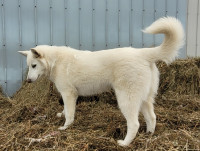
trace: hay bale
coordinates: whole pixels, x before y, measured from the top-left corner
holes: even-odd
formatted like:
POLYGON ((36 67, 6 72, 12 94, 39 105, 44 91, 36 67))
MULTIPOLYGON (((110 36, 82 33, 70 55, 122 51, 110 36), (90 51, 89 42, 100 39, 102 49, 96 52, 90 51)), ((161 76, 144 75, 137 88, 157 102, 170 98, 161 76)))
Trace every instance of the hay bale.
POLYGON ((13 101, 14 106, 9 115, 8 121, 21 122, 23 121, 21 120, 28 120, 34 118, 37 113, 42 115, 43 114, 47 114, 47 112, 51 114, 51 110, 55 111, 54 110, 56 107, 58 102, 57 101, 53 102, 51 101, 58 98, 57 97, 55 94, 52 94, 52 88, 53 88, 52 84, 47 78, 43 77, 42 77, 35 82, 30 84, 25 82, 24 82, 22 86, 14 95, 12 99, 13 101))
POLYGON ((0 99, 3 99, 5 97, 3 93, 3 91, 0 85, 0 99))
POLYGON ((140 127, 139 132, 131 145, 127 148, 123 148, 117 145, 116 140, 124 138, 126 133, 126 121, 118 109, 115 96, 113 92, 108 92, 92 97, 79 97, 77 104, 75 121, 66 131, 57 131, 58 127, 64 125, 64 118, 57 118, 55 113, 62 111, 63 107, 59 105, 60 94, 56 90, 54 85, 44 77, 40 78, 37 82, 29 84, 24 82, 22 87, 12 98, 12 105, 2 109, 0 131, 0 150, 112 150, 116 151, 135 150, 200 150, 200 113, 199 82, 199 71, 200 63, 199 59, 188 59, 186 60, 179 60, 167 67, 164 63, 159 63, 159 68, 161 72, 161 79, 160 83, 159 94, 156 99, 155 110, 157 117, 157 124, 155 133, 151 135, 145 133, 146 125, 142 116, 140 114, 140 127))
POLYGON ((1 87, 0 88, 0 95, 4 94, 3 93, 3 91, 1 87))
POLYGON ((8 107, 12 106, 12 104, 9 100, 9 98, 5 97, 5 94, 4 96, 1 86, 0 88, 0 116, 2 113, 4 108, 8 108, 8 107))
POLYGON ((189 59, 181 60, 177 60, 168 66, 165 63, 161 62, 158 63, 158 67, 160 71, 160 77, 159 94, 161 95, 165 94, 169 95, 171 94, 173 95, 177 93, 180 94, 188 94, 186 95, 195 94, 200 94, 200 58, 191 58, 189 59))

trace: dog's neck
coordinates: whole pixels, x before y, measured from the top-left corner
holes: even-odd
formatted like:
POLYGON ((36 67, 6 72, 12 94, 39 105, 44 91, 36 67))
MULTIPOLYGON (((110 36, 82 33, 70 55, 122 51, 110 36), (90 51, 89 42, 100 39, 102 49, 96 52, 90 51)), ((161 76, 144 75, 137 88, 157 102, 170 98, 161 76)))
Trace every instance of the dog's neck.
POLYGON ((53 83, 54 79, 53 76, 54 78, 53 74, 55 66, 55 62, 57 61, 53 61, 52 63, 48 63, 47 61, 48 66, 47 71, 47 76, 53 83))
POLYGON ((58 58, 54 57, 53 58, 49 56, 46 56, 46 60, 45 58, 46 64, 46 75, 53 83, 54 81, 54 76, 55 70, 55 66, 57 59, 58 58))
POLYGON ((46 63, 47 64, 46 68, 47 68, 46 76, 53 82, 55 82, 55 77, 57 73, 56 72, 57 68, 58 68, 64 64, 67 66, 67 65, 69 62, 73 62, 74 54, 75 54, 79 51, 74 51, 73 49, 69 48, 69 49, 64 51, 56 50, 52 50, 51 54, 49 56, 48 54, 50 53, 45 53, 48 55, 44 57, 46 58, 46 63), (61 65, 60 62, 62 61, 63 61, 61 65), (66 57, 69 56, 71 57, 66 57))

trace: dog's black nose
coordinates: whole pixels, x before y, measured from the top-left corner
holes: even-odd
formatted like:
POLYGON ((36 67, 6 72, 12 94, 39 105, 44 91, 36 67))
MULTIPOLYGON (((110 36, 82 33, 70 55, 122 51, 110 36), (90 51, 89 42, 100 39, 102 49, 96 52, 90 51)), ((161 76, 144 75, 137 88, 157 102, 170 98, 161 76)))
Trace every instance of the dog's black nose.
POLYGON ((31 79, 27 79, 27 82, 30 83, 32 82, 31 79))

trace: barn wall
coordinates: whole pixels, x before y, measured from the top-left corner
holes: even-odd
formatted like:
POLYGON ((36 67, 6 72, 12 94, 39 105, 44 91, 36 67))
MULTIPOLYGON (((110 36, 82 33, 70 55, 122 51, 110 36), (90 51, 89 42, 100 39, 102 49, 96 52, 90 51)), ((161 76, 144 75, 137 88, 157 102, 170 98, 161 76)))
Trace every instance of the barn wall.
POLYGON ((188 4, 187 23, 187 41, 186 45, 187 49, 187 56, 193 57, 200 56, 200 14, 200 0, 188 0, 188 4))
MULTIPOLYGON (((97 50, 128 46, 139 47, 150 47, 158 45, 162 42, 163 36, 159 35, 156 36, 144 34, 140 31, 155 20, 164 16, 174 16, 180 19, 186 29, 187 0, 1 0, 0 13, 0 84, 8 95, 12 95, 20 86, 26 70, 26 65, 25 58, 16 52, 20 50, 27 50, 38 45, 44 44, 51 45, 64 45, 83 50, 97 50)), ((180 52, 180 57, 183 58, 188 54, 198 54, 196 49, 190 48, 196 53, 187 51, 185 46, 180 52)), ((194 46, 187 45, 187 48, 194 46)), ((189 13, 188 17, 192 16, 189 13)))

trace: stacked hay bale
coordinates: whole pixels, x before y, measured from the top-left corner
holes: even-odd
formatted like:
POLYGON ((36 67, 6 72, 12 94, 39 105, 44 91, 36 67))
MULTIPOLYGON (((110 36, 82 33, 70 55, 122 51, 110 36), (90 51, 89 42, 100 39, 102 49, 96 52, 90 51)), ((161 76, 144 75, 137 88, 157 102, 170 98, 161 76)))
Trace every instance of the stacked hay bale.
POLYGON ((178 60, 168 66, 164 63, 161 62, 157 64, 160 71, 160 79, 159 94, 161 95, 166 94, 168 95, 172 94, 170 93, 191 95, 196 94, 200 94, 200 58, 193 58, 195 59, 178 60))
POLYGON ((4 108, 10 107, 12 104, 9 99, 10 98, 5 97, 5 94, 4 96, 1 86, 0 89, 0 116, 1 114, 2 113, 4 108))
POLYGON ((189 150, 200 149, 200 99, 199 95, 200 91, 200 59, 195 59, 177 60, 169 66, 163 63, 158 63, 160 74, 160 80, 159 93, 155 105, 155 110, 157 117, 157 124, 155 133, 151 135, 145 133, 146 125, 142 116, 140 116, 140 121, 141 125, 137 136, 129 148, 122 148, 117 145, 116 140, 124 138, 126 133, 126 122, 119 110, 117 105, 115 96, 113 92, 108 92, 91 97, 79 97, 77 104, 75 122, 66 131, 59 131, 56 129, 64 124, 64 118, 57 118, 56 113, 62 111, 63 106, 59 105, 60 94, 56 90, 55 86, 48 80, 44 77, 40 78, 37 82, 30 84, 24 82, 21 88, 11 99, 11 105, 3 108, 1 113, 0 138, 0 150, 48 150, 52 149, 57 150, 124 150, 181 150, 179 149, 189 150))
POLYGON ((1 86, 0 88, 0 99, 1 101, 4 97, 3 92, 1 86))

